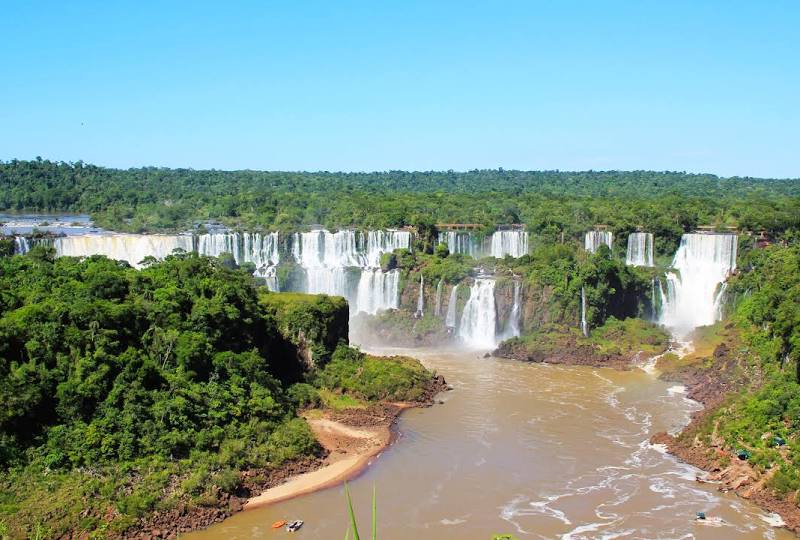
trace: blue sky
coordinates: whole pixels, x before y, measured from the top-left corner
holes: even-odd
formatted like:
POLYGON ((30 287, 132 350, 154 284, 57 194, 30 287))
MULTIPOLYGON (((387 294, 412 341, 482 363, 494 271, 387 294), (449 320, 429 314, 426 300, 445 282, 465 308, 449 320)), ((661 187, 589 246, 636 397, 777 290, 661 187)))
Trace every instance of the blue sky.
POLYGON ((122 167, 146 165, 221 169, 344 170, 516 168, 521 169, 665 169, 733 175, 800 177, 800 2, 676 1, 422 2, 177 2, 43 2, 3 1, 0 28, 0 159, 41 157, 122 167))

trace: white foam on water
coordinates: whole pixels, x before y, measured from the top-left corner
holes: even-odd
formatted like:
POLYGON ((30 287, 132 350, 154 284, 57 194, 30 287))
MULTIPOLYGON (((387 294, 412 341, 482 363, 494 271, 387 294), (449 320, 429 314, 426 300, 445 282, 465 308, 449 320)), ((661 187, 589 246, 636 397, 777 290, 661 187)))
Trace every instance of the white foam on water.
POLYGON ((636 532, 636 529, 627 529, 622 531, 607 533, 600 536, 600 540, 613 540, 617 538, 620 538, 628 536, 636 532))
POLYGON ((676 394, 685 394, 687 390, 685 385, 676 385, 668 388, 667 391, 670 395, 674 396, 676 394))
POLYGON ((553 502, 558 500, 561 496, 551 496, 544 499, 546 500, 531 502, 529 503, 530 507, 536 512, 552 517, 561 521, 566 525, 570 525, 572 524, 564 512, 550 507, 549 505, 553 502))
POLYGON ((780 515, 776 513, 771 513, 759 516, 764 522, 773 527, 784 527, 786 524, 780 515))
POLYGON ((561 536, 561 540, 585 540, 598 537, 596 535, 586 536, 582 533, 593 532, 597 532, 602 527, 610 527, 615 525, 621 520, 615 520, 611 522, 597 522, 579 526, 561 536))
POLYGON ((439 521, 439 523, 446 526, 450 526, 462 524, 467 523, 467 519, 461 518, 447 519, 449 518, 444 518, 439 521))
POLYGON ((667 455, 668 453, 668 449, 666 445, 661 443, 658 443, 654 444, 649 444, 649 447, 659 453, 663 455, 667 455))

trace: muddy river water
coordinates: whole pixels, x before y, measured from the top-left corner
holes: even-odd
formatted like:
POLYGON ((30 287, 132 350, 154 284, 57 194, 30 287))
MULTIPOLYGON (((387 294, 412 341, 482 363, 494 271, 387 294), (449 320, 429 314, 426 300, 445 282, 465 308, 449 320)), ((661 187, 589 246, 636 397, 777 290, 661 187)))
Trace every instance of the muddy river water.
MULTIPOLYGON (((679 430, 698 406, 684 397, 682 388, 658 380, 652 375, 637 369, 627 372, 581 367, 561 367, 479 357, 475 352, 438 352, 418 350, 406 351, 445 376, 455 389, 440 396, 446 403, 427 409, 406 411, 398 424, 398 439, 350 484, 362 529, 368 529, 373 485, 378 491, 379 537, 383 540, 429 540, 490 539, 493 533, 512 533, 520 538, 731 539, 789 539, 795 536, 772 526, 767 513, 734 495, 718 493, 714 485, 696 483, 697 469, 680 463, 647 442, 653 432, 679 430), (693 520, 699 510, 712 519, 704 523, 693 520)), ((340 486, 260 509, 243 512, 207 530, 183 536, 188 539, 269 539, 274 538, 343 539, 347 525, 346 501, 340 486), (278 519, 305 519, 304 529, 295 534, 270 529, 270 524, 278 519)))

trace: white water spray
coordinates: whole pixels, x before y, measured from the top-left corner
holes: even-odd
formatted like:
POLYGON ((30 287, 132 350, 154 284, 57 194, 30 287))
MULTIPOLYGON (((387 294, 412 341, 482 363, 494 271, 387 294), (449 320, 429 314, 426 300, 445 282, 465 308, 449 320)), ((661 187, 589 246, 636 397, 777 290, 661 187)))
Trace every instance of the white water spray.
POLYGON ((738 236, 734 234, 684 234, 671 266, 678 272, 669 272, 666 277, 667 281, 666 291, 662 290, 660 323, 668 327, 676 338, 681 339, 697 327, 710 325, 720 319, 724 287, 720 287, 736 266, 738 236))
POLYGON ((418 319, 419 318, 423 317, 424 313, 424 278, 422 274, 420 274, 419 292, 418 296, 417 307, 415 315, 418 319))
POLYGON ((125 261, 138 269, 147 257, 162 259, 171 254, 177 249, 190 253, 193 249, 193 237, 189 235, 145 235, 114 233, 112 234, 84 235, 74 235, 55 238, 53 243, 57 256, 87 257, 93 255, 104 255, 111 259, 125 261))
POLYGON ((515 258, 519 258, 529 253, 529 235, 527 231, 513 231, 498 231, 494 232, 491 238, 491 248, 490 252, 492 257, 503 258, 508 255, 515 258))
POLYGON ((474 258, 479 258, 480 254, 477 244, 472 234, 468 232, 458 231, 445 231, 438 234, 438 242, 446 244, 450 253, 457 254, 463 254, 468 255, 474 258))
POLYGON ((449 298, 445 322, 445 326, 450 329, 455 329, 457 326, 457 315, 456 311, 457 299, 457 290, 459 285, 457 284, 452 287, 449 298))
POLYGON ((470 296, 462 314, 458 335, 468 346, 481 349, 493 349, 496 345, 496 310, 494 294, 495 280, 487 278, 477 278, 470 291, 470 296))
POLYGON ((397 271, 383 272, 380 268, 380 259, 384 253, 389 253, 397 249, 410 247, 411 235, 408 231, 368 231, 365 236, 360 231, 344 230, 334 233, 321 229, 294 234, 291 243, 292 258, 304 269, 306 276, 306 286, 303 292, 339 295, 348 299, 353 312, 361 311, 372 314, 388 309, 398 309, 399 275, 397 271))
POLYGON ((29 242, 27 238, 23 236, 16 236, 14 239, 14 244, 15 248, 14 252, 17 254, 23 255, 30 251, 30 246, 29 242))
POLYGON ((503 339, 519 336, 520 332, 521 306, 521 284, 520 280, 515 280, 514 283, 512 308, 503 333, 503 339))
POLYGON ((440 279, 437 284, 435 295, 434 312, 434 316, 441 317, 441 307, 442 293, 443 281, 444 280, 440 279))
POLYGON ((589 333, 588 324, 586 314, 586 301, 585 288, 581 287, 581 331, 584 337, 588 337, 589 333))
POLYGON ((613 233, 609 231, 597 231, 595 230, 586 232, 584 245, 586 252, 595 253, 600 246, 604 244, 611 248, 613 243, 613 233))
POLYGON ((630 266, 639 266, 650 267, 654 266, 653 259, 653 233, 648 233, 637 232, 629 234, 626 256, 626 264, 630 266))

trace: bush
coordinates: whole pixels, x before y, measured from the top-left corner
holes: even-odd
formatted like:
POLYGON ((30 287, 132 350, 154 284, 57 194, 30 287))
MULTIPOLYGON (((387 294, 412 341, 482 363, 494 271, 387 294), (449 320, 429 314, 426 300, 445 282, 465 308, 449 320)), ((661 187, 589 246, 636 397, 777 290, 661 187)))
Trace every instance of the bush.
POLYGON ((283 424, 269 436, 267 448, 270 463, 274 466, 278 466, 287 461, 303 455, 316 454, 319 450, 319 445, 313 433, 305 420, 301 418, 295 418, 283 424))
POLYGON ((322 388, 347 392, 368 400, 390 399, 395 400, 412 400, 420 398, 425 388, 426 382, 430 380, 430 373, 416 360, 405 357, 380 358, 366 355, 350 347, 339 345, 331 361, 317 376, 315 383, 322 388))
POLYGON ((320 396, 318 390, 312 385, 305 383, 296 383, 290 387, 287 393, 288 397, 295 407, 299 409, 311 408, 319 406, 321 402, 320 396))

